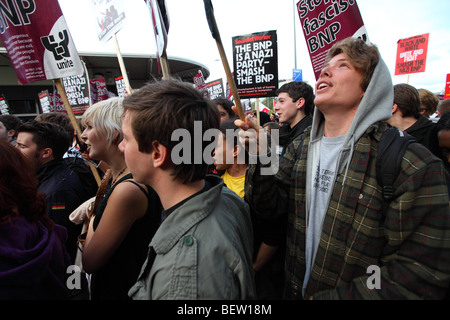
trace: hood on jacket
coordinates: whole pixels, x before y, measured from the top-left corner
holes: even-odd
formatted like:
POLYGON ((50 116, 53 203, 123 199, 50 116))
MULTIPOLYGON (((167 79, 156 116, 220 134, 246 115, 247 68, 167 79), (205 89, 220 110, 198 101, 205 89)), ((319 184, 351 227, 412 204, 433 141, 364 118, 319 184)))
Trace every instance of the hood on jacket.
MULTIPOLYGON (((394 97, 392 79, 389 71, 383 59, 380 57, 379 61, 374 71, 372 78, 361 102, 354 116, 353 120, 344 140, 342 154, 340 158, 339 169, 340 172, 345 164, 348 167, 353 151, 354 144, 363 134, 367 130, 369 126, 379 121, 385 121, 392 117, 392 109, 394 97)), ((311 142, 322 139, 324 126, 324 117, 321 111, 315 107, 311 132, 311 142)))
POLYGON ((66 268, 70 260, 64 248, 64 243, 67 236, 66 230, 59 225, 55 225, 51 231, 40 222, 31 223, 23 217, 18 217, 11 222, 0 225, 0 299, 34 299, 63 298, 66 292, 65 277, 66 268))

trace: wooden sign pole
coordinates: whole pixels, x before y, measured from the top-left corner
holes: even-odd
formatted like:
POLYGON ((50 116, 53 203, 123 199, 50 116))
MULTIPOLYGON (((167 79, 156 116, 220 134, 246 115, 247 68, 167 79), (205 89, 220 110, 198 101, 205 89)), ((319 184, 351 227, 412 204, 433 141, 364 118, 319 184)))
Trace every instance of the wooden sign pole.
POLYGON ((120 51, 120 50, 116 34, 113 35, 116 49, 116 52, 120 68, 125 84, 128 94, 131 94, 132 92, 132 88, 129 81, 125 66, 122 55, 120 51))

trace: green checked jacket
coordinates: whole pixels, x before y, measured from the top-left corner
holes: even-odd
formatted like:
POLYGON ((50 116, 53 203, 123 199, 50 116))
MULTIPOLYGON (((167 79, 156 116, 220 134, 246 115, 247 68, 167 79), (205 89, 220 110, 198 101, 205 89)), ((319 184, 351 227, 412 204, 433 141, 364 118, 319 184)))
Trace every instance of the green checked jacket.
POLYGON ((378 143, 386 125, 379 121, 369 127, 356 142, 344 185, 343 181, 344 171, 337 176, 324 222, 319 246, 304 297, 302 291, 305 269, 306 214, 306 161, 311 128, 307 129, 304 136, 294 141, 280 160, 280 168, 275 176, 260 175, 259 165, 251 165, 246 176, 246 200, 259 215, 269 218, 288 212, 287 238, 285 299, 313 298, 318 299, 442 299, 449 285, 450 279, 450 225, 449 202, 443 164, 424 147, 417 143, 410 144, 402 160, 400 173, 394 185, 395 197, 383 213, 381 188, 376 181, 376 160, 378 143), (367 268, 373 265, 380 268, 380 290, 367 285, 372 274, 367 268))

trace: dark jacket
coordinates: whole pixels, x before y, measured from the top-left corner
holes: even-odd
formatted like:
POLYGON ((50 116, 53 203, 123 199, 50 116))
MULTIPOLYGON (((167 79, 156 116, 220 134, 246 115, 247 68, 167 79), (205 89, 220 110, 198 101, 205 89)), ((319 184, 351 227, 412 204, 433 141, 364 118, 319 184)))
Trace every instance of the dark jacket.
POLYGON ((40 222, 30 222, 23 217, 13 218, 11 223, 7 222, 0 225, 0 300, 25 299, 66 299, 68 293, 65 281, 66 269, 70 263, 70 258, 65 250, 64 245, 67 235, 66 231, 63 227, 55 225, 51 231, 40 222))
POLYGON ((300 135, 304 132, 304 130, 312 124, 312 117, 311 115, 307 115, 292 128, 288 125, 283 125, 280 129, 279 143, 282 148, 281 153, 281 155, 283 155, 288 145, 300 135))
POLYGON ((86 190, 77 174, 69 168, 63 159, 57 159, 49 162, 38 168, 38 175, 39 183, 38 192, 45 193, 48 216, 57 224, 61 225, 67 229, 68 237, 66 244, 67 249, 73 261, 75 261, 77 243, 77 239, 81 231, 82 225, 77 225, 69 220, 69 215, 74 210, 92 196, 86 190))
POLYGON ((420 117, 412 126, 404 131, 415 137, 417 141, 422 144, 430 150, 434 154, 438 156, 439 154, 438 149, 439 147, 437 134, 435 130, 436 124, 427 118, 422 115, 420 117))

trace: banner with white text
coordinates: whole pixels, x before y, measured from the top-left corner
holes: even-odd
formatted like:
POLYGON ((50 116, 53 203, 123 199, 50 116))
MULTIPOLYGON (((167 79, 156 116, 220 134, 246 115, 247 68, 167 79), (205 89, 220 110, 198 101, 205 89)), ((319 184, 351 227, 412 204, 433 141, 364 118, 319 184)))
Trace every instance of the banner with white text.
POLYGON ((416 73, 425 72, 428 48, 429 34, 420 35, 399 40, 397 44, 397 53, 395 71, 395 75, 400 75, 416 73))
POLYGON ((355 0, 318 1, 300 0, 297 4, 297 8, 301 27, 306 40, 313 69, 317 81, 318 80, 327 53, 334 43, 349 37, 361 38, 368 43, 369 41, 366 29, 363 22, 359 9, 355 0))
POLYGON ((224 94, 223 81, 222 79, 219 79, 206 83, 206 87, 208 91, 209 95, 209 96, 211 100, 219 97, 223 97, 225 96, 224 94))
POLYGON ((55 79, 83 73, 83 67, 60 7, 57 0, 29 0, 27 1, 14 1, 0 2, 0 36, 5 46, 18 78, 19 85, 35 81, 55 79))
POLYGON ((232 38, 233 50, 233 57, 234 77, 239 96, 242 98, 255 98, 275 96, 275 93, 278 87, 278 65, 277 42, 277 31, 271 31, 261 32, 234 37, 232 38))

